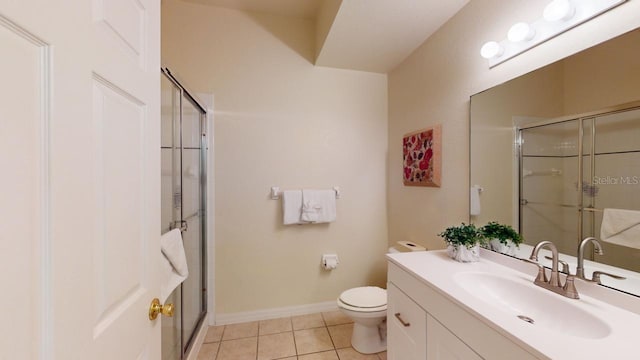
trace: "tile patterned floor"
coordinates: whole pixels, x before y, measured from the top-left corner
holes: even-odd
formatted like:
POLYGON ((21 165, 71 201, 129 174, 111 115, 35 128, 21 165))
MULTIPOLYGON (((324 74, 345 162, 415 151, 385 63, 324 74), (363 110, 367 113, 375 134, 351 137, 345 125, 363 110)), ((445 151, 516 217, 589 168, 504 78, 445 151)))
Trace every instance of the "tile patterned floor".
POLYGON ((209 327, 206 337, 198 355, 197 360, 386 360, 386 352, 369 355, 360 354, 352 348, 350 342, 353 326, 352 320, 345 316, 339 311, 333 311, 314 314, 290 317, 255 322, 209 327))

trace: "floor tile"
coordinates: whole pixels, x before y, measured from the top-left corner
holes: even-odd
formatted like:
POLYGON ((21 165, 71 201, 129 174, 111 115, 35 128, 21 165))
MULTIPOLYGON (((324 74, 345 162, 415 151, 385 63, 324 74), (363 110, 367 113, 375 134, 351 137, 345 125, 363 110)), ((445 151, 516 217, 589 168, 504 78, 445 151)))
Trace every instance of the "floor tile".
POLYGON ((325 325, 321 314, 317 313, 313 314, 297 316, 292 317, 293 330, 298 330, 315 328, 324 327, 325 325))
POLYGON ((353 320, 338 310, 330 312, 323 312, 322 315, 327 326, 337 325, 344 324, 353 323, 353 320))
POLYGON ((235 340, 223 341, 220 344, 220 348, 216 360, 255 360, 257 356, 257 337, 250 338, 240 339, 235 340))
POLYGON ((218 342, 222 340, 223 330, 224 332, 224 326, 210 326, 208 328, 204 343, 218 342))
POLYGON ((322 328, 309 329, 294 331, 295 342, 298 355, 330 350, 334 348, 329 334, 326 328, 322 326, 322 328))
POLYGON ((329 326, 328 328, 331 338, 336 349, 342 348, 351 347, 351 340, 353 329, 353 324, 342 324, 344 325, 329 326))
POLYGON ((197 360, 215 360, 217 355, 220 343, 216 342, 214 343, 208 343, 202 344, 202 345, 199 352, 198 353, 197 360))
POLYGON ((281 333, 261 336, 258 339, 258 360, 267 360, 280 359, 282 358, 296 355, 296 351, 293 334, 292 332, 281 333))
POLYGON ((233 324, 225 326, 224 332, 222 340, 230 340, 244 338, 253 337, 258 336, 258 322, 249 322, 247 323, 233 324))
POLYGON ((380 360, 387 360, 387 352, 385 351, 386 352, 382 352, 377 354, 380 360))
POLYGON ((292 331, 292 327, 291 318, 287 317, 283 318, 269 320, 259 321, 259 336, 265 335, 292 331))
POLYGON ((340 360, 379 360, 379 357, 375 354, 367 354, 369 355, 362 354, 358 352, 352 348, 346 348, 342 349, 338 349, 337 352, 340 360))
POLYGON ((327 351, 323 352, 304 355, 299 356, 297 360, 339 360, 339 359, 335 350, 330 350, 332 351, 327 351))

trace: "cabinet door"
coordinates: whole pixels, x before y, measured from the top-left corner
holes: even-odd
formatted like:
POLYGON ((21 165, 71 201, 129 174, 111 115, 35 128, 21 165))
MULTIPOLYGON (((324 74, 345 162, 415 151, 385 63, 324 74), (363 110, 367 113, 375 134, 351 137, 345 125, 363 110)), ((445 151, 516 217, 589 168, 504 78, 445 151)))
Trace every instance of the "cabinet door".
POLYGON ((427 359, 432 360, 480 360, 483 359, 457 337, 430 315, 427 315, 427 359))
POLYGON ((387 328, 388 333, 387 342, 387 358, 391 360, 425 360, 427 356, 426 344, 427 316, 426 312, 405 294, 390 282, 387 289, 388 293, 387 328))

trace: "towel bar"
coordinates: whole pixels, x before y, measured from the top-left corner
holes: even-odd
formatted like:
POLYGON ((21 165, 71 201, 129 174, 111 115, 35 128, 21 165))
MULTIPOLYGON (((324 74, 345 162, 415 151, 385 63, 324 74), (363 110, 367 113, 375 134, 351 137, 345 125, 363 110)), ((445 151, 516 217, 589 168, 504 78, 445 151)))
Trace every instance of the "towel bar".
MULTIPOLYGON (((272 200, 276 200, 280 199, 282 192, 279 187, 273 186, 275 187, 271 187, 271 192, 270 196, 272 200)), ((332 188, 335 191, 336 199, 340 199, 340 187, 336 186, 332 188)))

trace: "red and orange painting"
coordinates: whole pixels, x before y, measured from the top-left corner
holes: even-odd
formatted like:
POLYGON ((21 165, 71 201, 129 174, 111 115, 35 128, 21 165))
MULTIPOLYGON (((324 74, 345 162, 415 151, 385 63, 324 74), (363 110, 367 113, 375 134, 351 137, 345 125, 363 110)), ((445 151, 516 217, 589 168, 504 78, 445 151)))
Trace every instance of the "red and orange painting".
POLYGON ((437 125, 432 127, 412 132, 403 136, 403 181, 405 186, 421 186, 440 187, 441 181, 441 125, 437 125))

